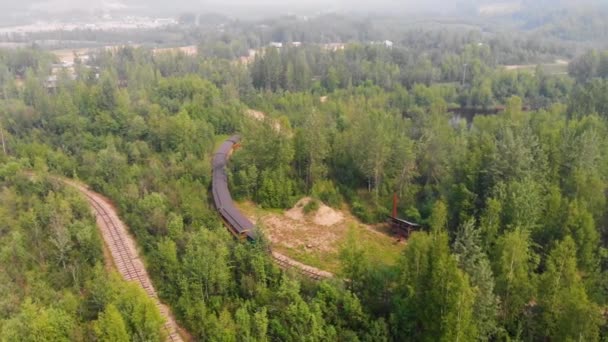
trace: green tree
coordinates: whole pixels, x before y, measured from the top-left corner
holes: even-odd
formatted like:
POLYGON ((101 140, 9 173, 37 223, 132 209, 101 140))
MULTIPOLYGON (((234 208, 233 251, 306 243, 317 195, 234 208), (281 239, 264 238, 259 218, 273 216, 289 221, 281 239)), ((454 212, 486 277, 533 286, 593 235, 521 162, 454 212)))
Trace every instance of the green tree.
POLYGON ((391 147, 395 137, 395 127, 393 119, 388 113, 374 112, 369 114, 363 112, 361 117, 355 118, 353 124, 353 129, 349 138, 349 143, 352 155, 359 170, 367 177, 368 189, 370 192, 374 189, 375 200, 379 200, 379 194, 385 169, 389 160, 391 147))
POLYGON ((576 252, 579 268, 585 271, 591 272, 595 271, 598 265, 598 257, 599 235, 592 216, 587 210, 575 201, 569 205, 567 212, 567 218, 565 224, 565 230, 572 238, 575 242, 576 246, 576 252))
POLYGON ((432 231, 436 233, 443 232, 447 231, 448 218, 447 207, 443 201, 439 200, 434 204, 431 215, 429 219, 429 225, 432 231))
POLYGON ((568 235, 564 240, 556 245, 551 252, 547 261, 546 270, 539 280, 539 299, 538 304, 542 310, 543 334, 552 340, 571 341, 600 341, 599 328, 603 321, 600 308, 588 298, 582 279, 577 268, 576 247, 573 239, 568 235))
POLYGON ((165 322, 152 299, 148 297, 138 284, 133 283, 129 283, 120 289, 115 300, 115 305, 123 319, 129 333, 129 339, 132 341, 162 341, 165 339, 163 327, 165 322))
POLYGON ((484 250, 488 253, 492 251, 497 238, 498 238, 501 227, 501 218, 502 206, 499 200, 492 198, 488 198, 486 206, 481 216, 479 225, 480 227, 480 234, 483 241, 484 250))
POLYGON ((129 335, 123 319, 119 311, 113 304, 109 304, 104 311, 105 312, 100 313, 99 317, 94 327, 95 333, 98 340, 104 342, 126 342, 130 341, 129 335))
POLYGON ((473 316, 478 328, 478 339, 485 341, 491 339, 498 329, 498 319, 499 299, 494 293, 495 282, 489 259, 483 250, 481 244, 480 231, 475 228, 475 223, 472 219, 462 225, 455 241, 453 249, 458 259, 460 268, 465 271, 468 275, 476 295, 473 307, 473 316))
POLYGON ((72 334, 76 326, 75 320, 62 310, 42 308, 32 302, 30 298, 26 298, 21 307, 20 313, 8 321, 4 326, 0 325, 3 330, 0 339, 7 342, 12 341, 24 342, 33 341, 63 341, 67 342, 72 340, 72 334))
POLYGON ((597 51, 590 50, 569 64, 568 70, 569 74, 579 82, 585 82, 589 81, 597 75, 598 69, 600 65, 600 59, 597 51))
POLYGON ((188 275, 187 284, 191 292, 201 296, 204 301, 209 301, 212 297, 221 295, 225 293, 231 288, 230 283, 231 277, 228 261, 229 250, 225 240, 226 236, 224 234, 203 229, 194 234, 189 238, 183 258, 183 271, 188 275))
POLYGON ((496 276, 496 293, 501 297, 501 310, 500 314, 501 318, 510 329, 515 329, 519 319, 528 305, 530 305, 535 296, 536 282, 536 278, 533 272, 537 264, 537 258, 531 249, 531 244, 528 232, 520 228, 514 230, 506 233, 497 241, 496 255, 494 262, 494 269, 496 276))
POLYGON ((391 315, 391 320, 394 338, 398 340, 411 339, 425 341, 466 341, 475 339, 478 333, 474 318, 473 309, 475 301, 475 293, 469 284, 468 276, 459 269, 457 261, 449 252, 447 232, 439 232, 428 233, 414 233, 410 239, 398 268, 400 272, 397 297, 394 301, 395 308, 391 315))
POLYGON ((328 125, 327 121, 323 115, 317 111, 313 110, 306 118, 302 129, 297 131, 295 144, 296 148, 295 152, 295 161, 298 163, 297 168, 301 168, 306 171, 298 173, 304 176, 308 190, 312 189, 315 182, 324 178, 328 169, 324 163, 329 153, 328 132, 328 125))
POLYGON ((358 242, 358 237, 357 230, 350 226, 348 233, 346 242, 340 252, 340 260, 342 264, 342 268, 345 278, 349 279, 348 288, 356 293, 362 291, 366 284, 366 276, 368 271, 369 263, 366 252, 358 242))

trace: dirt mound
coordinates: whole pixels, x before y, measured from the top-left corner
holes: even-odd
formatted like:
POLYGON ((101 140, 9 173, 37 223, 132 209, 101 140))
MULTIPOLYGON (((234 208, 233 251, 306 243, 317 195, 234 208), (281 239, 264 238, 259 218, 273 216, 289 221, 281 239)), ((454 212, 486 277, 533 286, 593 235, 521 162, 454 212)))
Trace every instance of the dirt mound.
POLYGON ((260 121, 264 120, 266 116, 266 114, 260 111, 257 111, 252 109, 248 109, 244 112, 247 116, 257 120, 260 121))
MULTIPOLYGON (((258 121, 263 121, 267 119, 267 115, 263 112, 251 109, 247 109, 244 114, 248 117, 258 121)), ((281 132, 281 126, 279 121, 272 119, 270 119, 275 131, 280 132, 281 132)))
POLYGON ((324 226, 332 226, 342 222, 344 219, 344 215, 340 212, 329 207, 325 205, 321 204, 314 216, 313 221, 316 224, 324 226))
POLYGON ((309 197, 306 197, 299 200, 293 208, 285 212, 285 216, 293 220, 303 222, 309 220, 317 225, 329 227, 341 223, 344 219, 344 215, 343 213, 325 205, 321 202, 317 211, 307 216, 304 212, 304 207, 313 199, 309 197))
POLYGON ((311 199, 310 197, 306 197, 301 199, 294 205, 294 207, 289 210, 285 212, 285 216, 296 221, 304 221, 305 217, 303 209, 305 205, 309 203, 311 199))

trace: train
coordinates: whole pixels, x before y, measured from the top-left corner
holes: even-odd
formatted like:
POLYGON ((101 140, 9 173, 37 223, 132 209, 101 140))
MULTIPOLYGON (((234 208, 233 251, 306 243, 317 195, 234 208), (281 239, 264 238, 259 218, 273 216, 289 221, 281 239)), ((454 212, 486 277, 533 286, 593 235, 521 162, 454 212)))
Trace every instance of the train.
POLYGON ((222 143, 215 153, 212 160, 212 167, 213 171, 212 178, 212 185, 213 201, 218 212, 226 224, 231 233, 238 238, 254 241, 256 237, 256 230, 255 225, 236 208, 228 187, 228 176, 226 168, 230 156, 235 148, 240 142, 241 138, 237 135, 234 135, 222 143))

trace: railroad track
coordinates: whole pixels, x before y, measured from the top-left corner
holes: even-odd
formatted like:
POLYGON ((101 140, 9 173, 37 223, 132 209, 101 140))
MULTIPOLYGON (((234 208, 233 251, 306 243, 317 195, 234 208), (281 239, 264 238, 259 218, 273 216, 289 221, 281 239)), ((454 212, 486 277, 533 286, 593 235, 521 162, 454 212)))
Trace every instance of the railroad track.
POLYGON ((94 209, 96 218, 104 240, 112 256, 116 268, 123 278, 127 281, 136 282, 154 302, 161 314, 165 319, 164 329, 167 335, 167 341, 172 342, 182 342, 183 340, 178 331, 178 326, 175 320, 172 316, 168 307, 161 303, 135 247, 134 243, 128 238, 128 233, 124 225, 113 211, 105 209, 110 203, 104 203, 103 199, 98 195, 93 193, 83 186, 68 180, 61 179, 61 181, 77 189, 85 195, 92 208, 94 209))
MULTIPOLYGON (((212 184, 212 192, 214 203, 218 213, 228 230, 238 239, 246 239, 253 241, 256 239, 254 231, 256 226, 235 207, 228 186, 228 176, 225 170, 229 157, 235 147, 240 141, 239 135, 234 135, 225 141, 216 151, 212 160, 213 177, 212 184)), ((320 280, 333 277, 333 274, 315 268, 301 263, 279 253, 275 252, 271 252, 273 260, 283 269, 293 269, 299 273, 314 280, 320 280)))
POLYGON ((333 274, 328 272, 319 270, 312 267, 297 262, 281 254, 275 252, 271 252, 272 258, 275 263, 281 268, 285 270, 293 270, 313 280, 319 281, 333 277, 333 274))

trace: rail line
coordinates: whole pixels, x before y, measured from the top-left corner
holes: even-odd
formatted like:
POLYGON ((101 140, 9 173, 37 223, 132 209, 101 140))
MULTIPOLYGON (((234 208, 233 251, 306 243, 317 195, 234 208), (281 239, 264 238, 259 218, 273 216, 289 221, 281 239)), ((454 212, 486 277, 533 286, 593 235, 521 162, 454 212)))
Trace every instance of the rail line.
MULTIPOLYGON (((226 140, 215 153, 212 161, 213 165, 212 194, 217 211, 228 230, 237 238, 244 238, 253 241, 256 239, 255 234, 255 225, 238 210, 234 205, 228 186, 228 179, 225 168, 229 157, 235 145, 240 142, 240 137, 235 135, 226 140)), ((313 280, 321 280, 333 277, 331 273, 303 264, 277 252, 271 251, 271 255, 275 263, 282 269, 292 269, 301 274, 313 280)))
POLYGON ((312 267, 295 261, 283 255, 276 252, 270 252, 274 262, 281 268, 285 270, 293 270, 313 280, 319 281, 333 277, 333 274, 325 271, 318 270, 312 267))
POLYGON ((104 240, 112 256, 116 268, 125 280, 137 282, 139 285, 154 302, 161 314, 165 319, 164 328, 167 334, 167 341, 174 342, 182 342, 183 340, 178 331, 178 326, 168 307, 161 303, 142 262, 133 243, 126 238, 128 233, 123 224, 114 212, 107 210, 104 205, 109 205, 109 203, 104 203, 103 198, 84 187, 72 181, 60 179, 65 183, 77 189, 85 195, 92 208, 94 209, 96 218, 104 240))

